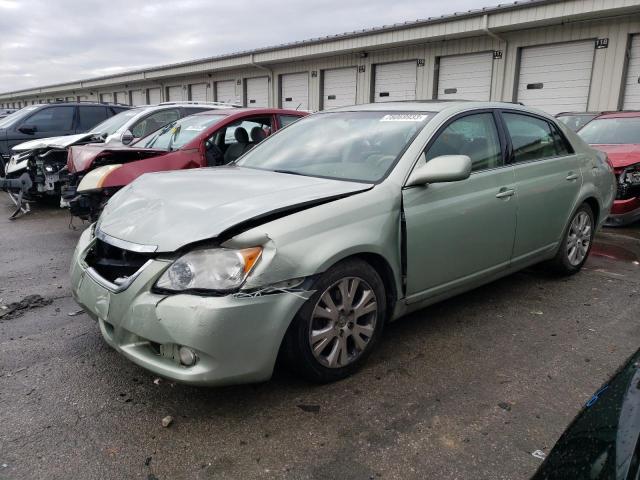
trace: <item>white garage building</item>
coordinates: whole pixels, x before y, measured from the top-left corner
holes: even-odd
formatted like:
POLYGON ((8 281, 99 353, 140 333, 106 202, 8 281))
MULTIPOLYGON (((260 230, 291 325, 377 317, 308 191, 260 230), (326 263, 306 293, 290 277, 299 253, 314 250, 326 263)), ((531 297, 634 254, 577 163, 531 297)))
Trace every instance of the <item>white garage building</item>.
POLYGON ((360 103, 402 100, 455 99, 517 101, 554 113, 565 111, 640 109, 640 0, 531 0, 488 8, 299 42, 85 80, 0 94, 0 106, 9 107, 64 100, 97 100, 136 105, 166 101, 225 101, 252 107, 276 106, 313 111, 360 103))

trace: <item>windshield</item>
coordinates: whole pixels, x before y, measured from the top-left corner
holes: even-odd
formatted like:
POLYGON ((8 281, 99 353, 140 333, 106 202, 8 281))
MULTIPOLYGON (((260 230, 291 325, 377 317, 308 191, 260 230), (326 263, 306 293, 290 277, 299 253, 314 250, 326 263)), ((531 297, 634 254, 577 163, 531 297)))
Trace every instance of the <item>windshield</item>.
POLYGON ((394 164, 400 154, 424 126, 432 114, 421 112, 334 112, 317 114, 299 120, 250 151, 235 164, 241 166, 311 176, 326 177, 354 181, 375 182, 384 177, 394 164))
POLYGON ((625 118, 607 118, 595 119, 582 128, 578 133, 583 140, 589 144, 640 144, 640 117, 627 117, 625 118))
POLYGON ((195 115, 180 119, 169 124, 135 143, 137 147, 161 149, 170 151, 179 149, 195 138, 206 129, 217 122, 226 117, 226 115, 195 115))
POLYGON ((95 126, 91 131, 92 134, 108 136, 113 134, 130 119, 140 113, 143 109, 129 109, 115 115, 95 126))
POLYGON ((2 119, 0 119, 0 128, 6 127, 8 125, 13 123, 13 122, 23 118, 39 107, 39 105, 35 105, 31 106, 25 107, 18 111, 13 113, 2 119))
POLYGON ((596 114, 581 114, 575 115, 572 114, 568 115, 560 115, 556 118, 562 122, 575 132, 579 130, 591 120, 596 117, 596 114))

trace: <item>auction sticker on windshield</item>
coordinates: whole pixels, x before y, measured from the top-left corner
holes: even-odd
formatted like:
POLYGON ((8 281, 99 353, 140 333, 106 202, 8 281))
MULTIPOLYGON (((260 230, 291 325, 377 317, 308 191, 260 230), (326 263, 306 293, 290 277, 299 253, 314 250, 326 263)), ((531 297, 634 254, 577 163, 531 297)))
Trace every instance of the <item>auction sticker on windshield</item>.
POLYGON ((427 119, 429 115, 417 114, 389 114, 384 116, 379 120, 382 122, 392 122, 396 121, 405 122, 421 122, 427 119))

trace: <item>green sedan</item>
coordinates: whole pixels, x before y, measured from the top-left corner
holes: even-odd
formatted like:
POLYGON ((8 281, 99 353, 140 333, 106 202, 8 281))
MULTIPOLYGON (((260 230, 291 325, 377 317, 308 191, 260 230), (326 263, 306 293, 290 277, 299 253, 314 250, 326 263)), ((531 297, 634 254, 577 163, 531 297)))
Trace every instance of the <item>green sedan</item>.
POLYGON ((516 104, 465 102, 405 102, 353 106, 314 114, 293 123, 227 166, 144 175, 111 198, 98 222, 82 233, 71 264, 73 298, 97 321, 105 341, 128 359, 160 376, 190 384, 213 385, 263 381, 270 378, 278 355, 303 376, 315 382, 331 382, 349 376, 361 366, 383 336, 383 325, 408 313, 542 261, 562 275, 578 273, 588 256, 595 232, 606 219, 615 195, 614 175, 605 154, 594 151, 555 118, 516 104))

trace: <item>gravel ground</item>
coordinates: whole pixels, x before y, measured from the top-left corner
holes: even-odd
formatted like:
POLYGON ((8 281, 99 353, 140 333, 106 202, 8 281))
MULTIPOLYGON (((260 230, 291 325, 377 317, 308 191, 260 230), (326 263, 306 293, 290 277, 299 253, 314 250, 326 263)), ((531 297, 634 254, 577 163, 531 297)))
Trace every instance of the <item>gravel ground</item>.
POLYGON ((147 479, 269 478, 316 479, 517 479, 530 477, 541 461, 530 453, 539 449, 547 453, 584 402, 640 344, 640 226, 601 232, 584 271, 568 279, 553 278, 534 268, 418 312, 389 326, 380 345, 364 369, 352 378, 327 386, 310 385, 282 371, 263 384, 214 389, 194 388, 159 380, 118 355, 102 341, 96 324, 83 314, 69 316, 78 309, 71 298, 67 278, 69 259, 80 230, 70 230, 66 211, 39 209, 13 223, 7 220, 11 210, 7 197, 0 195, 0 307, 0 353, 0 479, 136 478, 147 479), (161 420, 170 414, 174 423, 164 429, 161 420))

